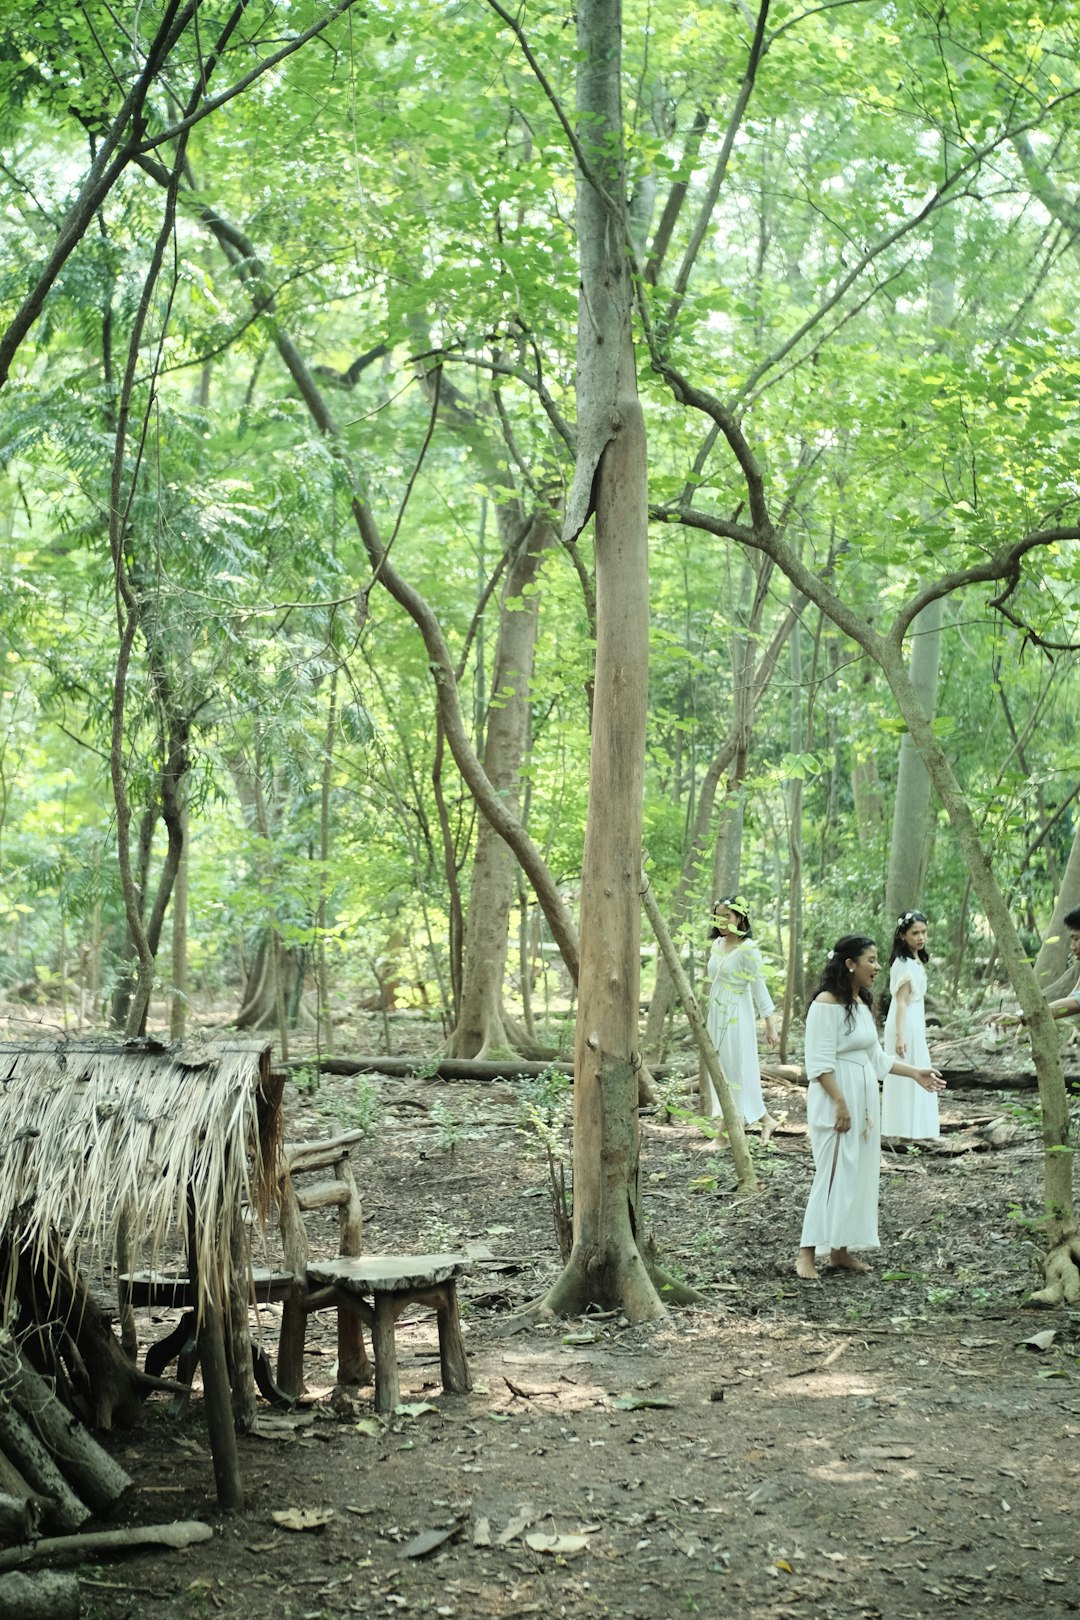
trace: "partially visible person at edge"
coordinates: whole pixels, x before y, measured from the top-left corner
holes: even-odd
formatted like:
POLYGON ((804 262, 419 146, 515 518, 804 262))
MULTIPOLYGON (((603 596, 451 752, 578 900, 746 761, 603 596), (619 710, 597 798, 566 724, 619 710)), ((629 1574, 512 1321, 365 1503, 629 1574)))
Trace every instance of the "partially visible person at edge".
POLYGON ((875 942, 864 934, 843 936, 830 951, 807 1013, 805 1052, 808 1124, 815 1171, 803 1223, 796 1269, 800 1279, 817 1279, 816 1252, 828 1249, 831 1267, 865 1273, 870 1267, 854 1257, 850 1250, 877 1248, 880 1159, 880 1080, 889 1072, 906 1075, 930 1093, 942 1090, 945 1082, 932 1067, 918 1068, 886 1054, 879 1043, 871 1009, 871 989, 880 967, 875 942))
MULTIPOLYGON (((713 924, 708 935, 713 942, 706 968, 711 982, 707 1016, 708 1032, 717 1050, 725 1079, 747 1125, 760 1120, 762 1143, 767 1142, 778 1124, 766 1109, 762 1090, 756 1027, 757 1014, 764 1018, 765 1036, 770 1047, 776 1047, 779 1038, 774 1019, 775 1007, 764 981, 762 953, 753 938, 746 902, 738 895, 718 900, 713 908, 713 924)), ((710 1079, 705 1077, 711 1118, 721 1115, 720 1103, 710 1079)))
MULTIPOLYGON (((1080 974, 1072 993, 1047 1003, 1054 1020, 1080 1014, 1080 974)), ((1063 925, 1068 931, 1070 949, 1075 962, 1080 968, 1080 906, 1064 914, 1063 925)), ((992 1026, 1001 1029, 1026 1025, 1027 1019, 1022 1013, 999 1012, 991 1015, 988 1021, 992 1026)))
MULTIPOLYGON (((924 912, 909 909, 898 918, 890 952, 890 1004, 882 1042, 886 1054, 906 1060, 921 1069, 932 1066, 926 1034, 925 1013, 928 924, 924 912)), ((911 1142, 939 1137, 940 1129, 937 1094, 926 1091, 909 1077, 889 1073, 882 1083, 881 1137, 911 1142)))

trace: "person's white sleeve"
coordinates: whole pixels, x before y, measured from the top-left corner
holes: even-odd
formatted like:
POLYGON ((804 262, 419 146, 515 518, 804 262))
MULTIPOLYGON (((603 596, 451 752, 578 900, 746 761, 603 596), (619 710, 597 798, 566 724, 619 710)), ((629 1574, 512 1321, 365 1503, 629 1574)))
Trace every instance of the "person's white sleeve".
POLYGON ((806 1029, 804 1064, 808 1080, 812 1081, 826 1073, 835 1073, 838 1024, 843 1010, 837 1005, 814 1002, 808 1011, 806 1029))
POLYGON ((879 1041, 876 1041, 871 1051, 871 1058, 878 1080, 883 1080, 886 1075, 891 1072, 894 1062, 907 1060, 897 1058, 896 1053, 886 1053, 879 1041))
POLYGON ((912 958, 898 958, 892 965, 890 971, 890 993, 892 997, 896 996, 899 989, 905 983, 910 983, 914 989, 914 976, 912 970, 912 958))
POLYGON ((754 946, 755 973, 751 983, 751 990, 754 1007, 758 1015, 762 1017, 768 1017, 776 1010, 763 976, 763 962, 760 950, 754 946))
POLYGON ((715 982, 720 970, 720 954, 715 945, 710 951, 707 961, 707 974, 711 984, 715 982))

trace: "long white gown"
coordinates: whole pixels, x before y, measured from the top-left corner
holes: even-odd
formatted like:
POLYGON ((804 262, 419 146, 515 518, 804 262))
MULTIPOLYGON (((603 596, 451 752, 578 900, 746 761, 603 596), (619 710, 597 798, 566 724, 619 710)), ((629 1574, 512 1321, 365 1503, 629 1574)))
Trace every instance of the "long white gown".
MULTIPOLYGON (((890 993, 892 998, 885 1026, 883 1043, 886 1054, 895 1057, 897 992, 906 981, 911 988, 903 1023, 906 1050, 902 1061, 918 1068, 931 1067, 925 1024, 926 968, 917 958, 901 958, 893 962, 890 971, 890 993)), ((883 1083, 881 1130, 883 1136, 917 1140, 937 1138, 940 1134, 938 1094, 928 1092, 908 1077, 888 1074, 883 1083)))
POLYGON ((880 1112, 879 1083, 893 1061, 882 1050, 870 1010, 860 1001, 849 1026, 845 1006, 815 1001, 809 1009, 806 1026, 805 1067, 808 1079, 807 1116, 815 1172, 802 1227, 801 1246, 821 1250, 847 1247, 878 1248, 878 1196, 880 1157, 880 1112), (836 1107, 815 1077, 831 1072, 851 1115, 851 1128, 839 1134, 835 1129, 836 1107))
MULTIPOLYGON (((747 938, 734 951, 724 951, 721 940, 715 941, 706 966, 711 983, 707 1015, 707 1029, 717 1049, 726 1082, 747 1124, 762 1118, 766 1111, 762 1090, 757 1038, 756 1016, 768 1017, 776 1010, 764 981, 762 953, 752 938, 747 938)), ((720 1103, 711 1081, 705 1076, 711 1118, 721 1114, 720 1103)))

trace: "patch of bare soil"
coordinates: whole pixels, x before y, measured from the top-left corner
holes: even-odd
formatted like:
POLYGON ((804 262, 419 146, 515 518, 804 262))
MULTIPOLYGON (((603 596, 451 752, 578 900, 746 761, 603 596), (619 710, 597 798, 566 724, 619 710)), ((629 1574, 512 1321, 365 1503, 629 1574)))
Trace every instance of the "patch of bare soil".
MULTIPOLYGON (((544 1162, 521 1130, 517 1084, 473 1085, 378 1081, 382 1117, 355 1156, 370 1251, 467 1250, 474 1262, 462 1290, 473 1390, 467 1397, 440 1393, 434 1319, 417 1309, 398 1325, 404 1411, 387 1427, 374 1420, 370 1390, 335 1403, 333 1313, 311 1321, 306 1410, 262 1417, 259 1434, 240 1441, 248 1507, 234 1518, 218 1515, 200 1401, 177 1423, 154 1396, 138 1433, 105 1438, 138 1482, 127 1523, 202 1516, 216 1527, 213 1541, 184 1552, 83 1568, 84 1613, 102 1620, 224 1615, 283 1620, 356 1614, 476 1617, 598 1616, 666 1620, 688 1615, 937 1617, 990 1606, 1024 1615, 1079 1607, 1074 1513, 1080 1410, 1076 1316, 1023 1310, 1038 1256, 1022 1221, 1039 1207, 1040 1149, 1030 1125, 948 1135, 965 1152, 888 1154, 882 1182, 882 1249, 869 1276, 829 1275, 813 1285, 796 1281, 792 1265, 811 1171, 799 1089, 767 1090, 768 1107, 788 1122, 757 1159, 763 1187, 757 1198, 735 1198, 729 1164, 692 1126, 646 1122, 642 1172, 647 1212, 661 1257, 706 1293, 709 1303, 644 1329, 607 1314, 514 1330, 513 1309, 541 1295, 558 1271, 544 1162), (271 1516, 286 1507, 312 1512, 322 1528, 287 1530, 271 1516), (1041 1351, 1023 1342, 1050 1329, 1056 1337, 1041 1351)), ((357 1104, 357 1081, 327 1079, 310 1095, 288 1088, 288 1135, 308 1138, 344 1128, 357 1104)), ((949 1093, 942 1112, 950 1125, 1006 1112, 1017 1100, 949 1093)), ((316 1254, 336 1251, 334 1218, 308 1217, 316 1254)), ((143 1321, 144 1338, 166 1331, 143 1321)))

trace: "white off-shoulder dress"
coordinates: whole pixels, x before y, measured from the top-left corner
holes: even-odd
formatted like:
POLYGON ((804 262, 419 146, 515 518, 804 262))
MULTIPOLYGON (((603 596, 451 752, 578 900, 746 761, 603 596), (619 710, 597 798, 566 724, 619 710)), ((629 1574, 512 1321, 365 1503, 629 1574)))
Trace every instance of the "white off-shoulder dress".
MULTIPOLYGON (((725 951, 718 940, 710 952, 707 969, 711 984, 707 1015, 707 1029, 718 1053, 723 1074, 746 1123, 761 1119, 766 1111, 762 1090, 757 1035, 757 1016, 769 1017, 776 1009, 764 982, 762 953, 752 939, 744 939, 734 951, 725 951)), ((720 1103, 710 1079, 706 1075, 707 1093, 712 1118, 721 1115, 720 1103)))
POLYGON ((879 1083, 892 1063, 880 1045, 871 1011, 860 1001, 848 1020, 848 1007, 815 1001, 809 1009, 806 1026, 805 1067, 808 1079, 807 1116, 815 1173, 803 1222, 801 1246, 820 1250, 850 1247, 865 1249, 878 1247, 878 1197, 880 1158, 880 1112, 879 1083), (831 1072, 851 1114, 851 1128, 839 1134, 835 1128, 836 1108, 815 1077, 831 1072))
MULTIPOLYGON (((895 1057, 897 994, 904 982, 911 986, 903 1024, 906 1050, 902 1061, 918 1068, 930 1068, 931 1062, 926 1033, 925 1008, 927 977, 925 966, 916 957, 893 961, 890 971, 890 993, 892 998, 886 1021, 883 1042, 886 1053, 895 1057)), ((917 1140, 936 1138, 940 1133, 938 1094, 924 1090, 910 1077, 888 1074, 883 1083, 881 1131, 883 1136, 917 1140)))

